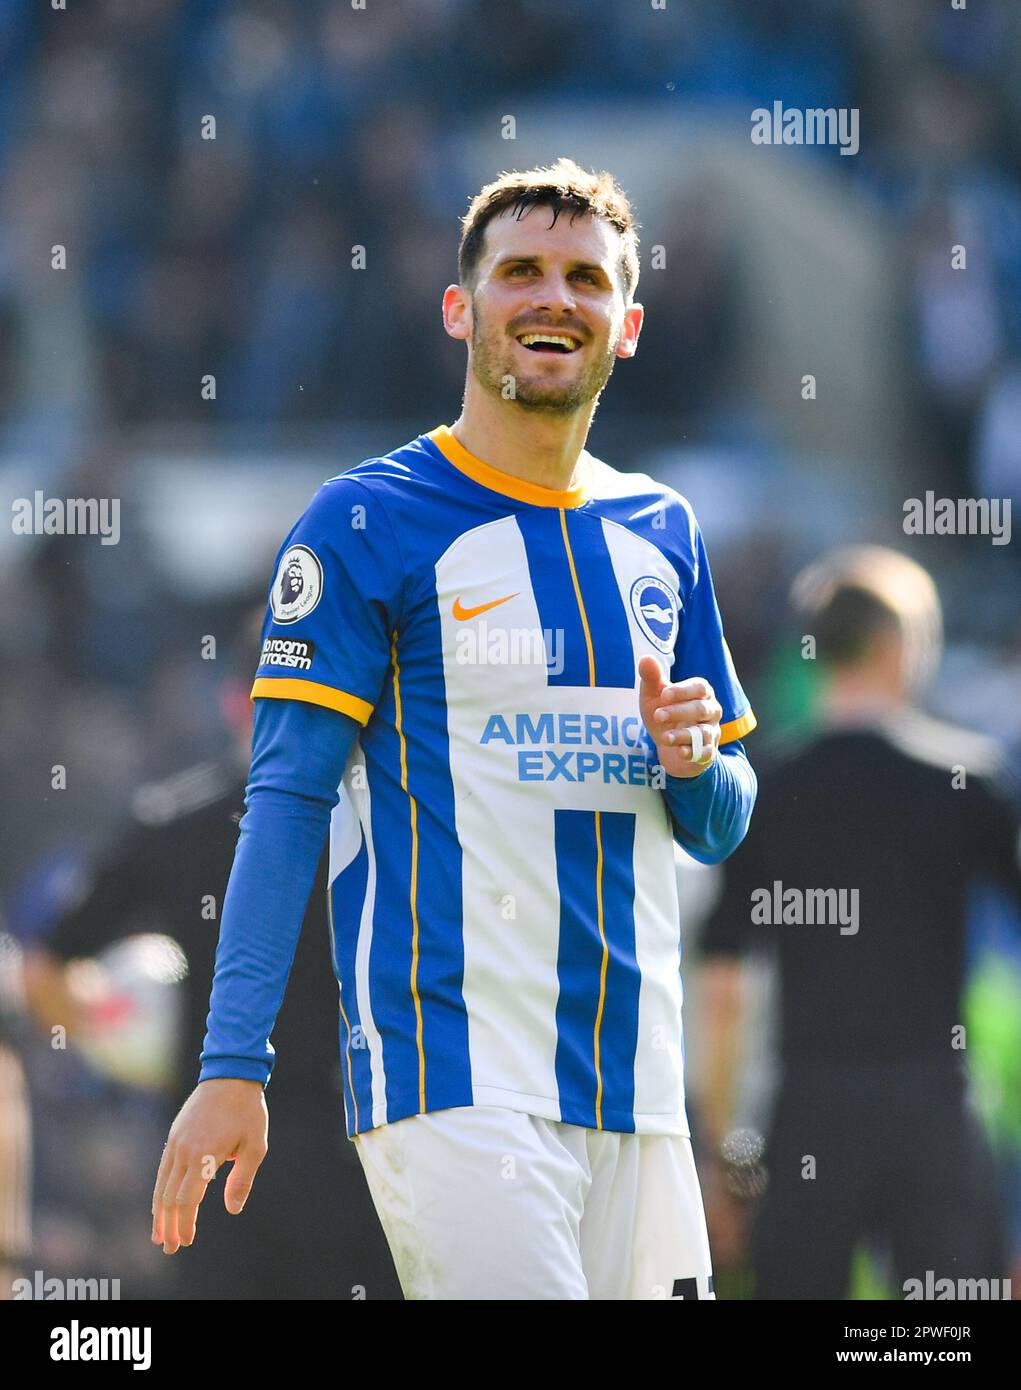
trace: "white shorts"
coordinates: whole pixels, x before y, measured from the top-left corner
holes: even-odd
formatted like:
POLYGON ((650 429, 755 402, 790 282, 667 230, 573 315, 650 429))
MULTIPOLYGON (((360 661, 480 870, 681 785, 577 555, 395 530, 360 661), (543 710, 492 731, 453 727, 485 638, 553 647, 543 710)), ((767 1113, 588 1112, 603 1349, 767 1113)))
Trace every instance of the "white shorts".
POLYGON ((681 1136, 638 1135, 588 1129, 498 1107, 472 1105, 402 1119, 357 1136, 355 1142, 406 1299, 533 1300, 714 1298, 706 1222, 689 1138, 681 1136))

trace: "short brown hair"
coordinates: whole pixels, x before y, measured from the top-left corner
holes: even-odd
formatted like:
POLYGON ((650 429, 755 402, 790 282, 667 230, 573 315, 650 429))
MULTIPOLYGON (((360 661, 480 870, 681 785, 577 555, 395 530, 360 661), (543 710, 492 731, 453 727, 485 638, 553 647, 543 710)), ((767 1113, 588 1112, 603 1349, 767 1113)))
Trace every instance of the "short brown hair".
POLYGON ((826 553, 798 575, 792 587, 792 604, 799 617, 811 624, 819 658, 833 667, 853 667, 861 662, 876 639, 888 633, 896 633, 903 643, 909 683, 917 687, 933 674, 942 646, 942 612, 936 587, 928 573, 909 557, 884 547, 861 545, 842 547, 826 553))
POLYGON ((462 219, 462 231, 458 255, 458 271, 461 285, 473 289, 478 265, 483 253, 486 226, 493 218, 509 208, 520 218, 528 208, 541 205, 552 207, 554 224, 561 211, 569 211, 572 220, 585 212, 604 219, 620 233, 623 242, 618 264, 625 302, 630 304, 638 281, 639 269, 637 224, 627 197, 609 172, 587 172, 573 160, 562 156, 551 166, 534 168, 523 172, 505 172, 484 187, 472 200, 467 213, 462 219))

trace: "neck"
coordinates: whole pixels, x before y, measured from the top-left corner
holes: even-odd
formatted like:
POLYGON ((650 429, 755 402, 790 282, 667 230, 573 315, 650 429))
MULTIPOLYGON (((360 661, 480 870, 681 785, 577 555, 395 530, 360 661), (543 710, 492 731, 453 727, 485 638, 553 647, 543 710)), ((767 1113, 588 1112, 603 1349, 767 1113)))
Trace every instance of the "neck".
POLYGON ((558 490, 566 490, 584 482, 582 457, 596 402, 592 402, 569 415, 527 410, 513 402, 495 398, 483 390, 469 373, 462 412, 451 428, 453 435, 467 451, 495 469, 538 486, 558 490))
POLYGON ((825 689, 821 703, 821 712, 824 723, 833 726, 852 726, 887 722, 904 711, 906 704, 904 692, 894 684, 864 672, 847 671, 835 674, 825 689))

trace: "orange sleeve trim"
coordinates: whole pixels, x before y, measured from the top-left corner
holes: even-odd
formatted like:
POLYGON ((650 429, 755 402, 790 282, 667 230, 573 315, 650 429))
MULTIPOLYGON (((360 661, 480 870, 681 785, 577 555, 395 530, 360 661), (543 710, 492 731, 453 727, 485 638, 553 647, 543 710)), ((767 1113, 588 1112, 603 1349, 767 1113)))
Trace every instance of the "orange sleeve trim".
POLYGON ((292 678, 260 677, 255 680, 250 695, 251 700, 262 697, 294 699, 327 707, 355 718, 364 726, 373 712, 372 704, 356 696, 321 683, 292 678))
POLYGON ((749 709, 744 715, 737 719, 721 725, 720 746, 739 739, 757 727, 757 719, 752 710, 749 709))

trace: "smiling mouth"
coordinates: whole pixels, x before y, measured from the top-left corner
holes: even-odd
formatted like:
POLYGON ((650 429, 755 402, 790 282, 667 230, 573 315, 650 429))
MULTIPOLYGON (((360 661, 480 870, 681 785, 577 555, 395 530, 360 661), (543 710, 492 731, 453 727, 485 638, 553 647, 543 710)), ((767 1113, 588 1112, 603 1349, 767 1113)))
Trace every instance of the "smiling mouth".
POLYGON ((574 335, 566 334, 538 333, 525 333, 517 337, 516 341, 531 352, 570 354, 578 350, 582 344, 574 335))

